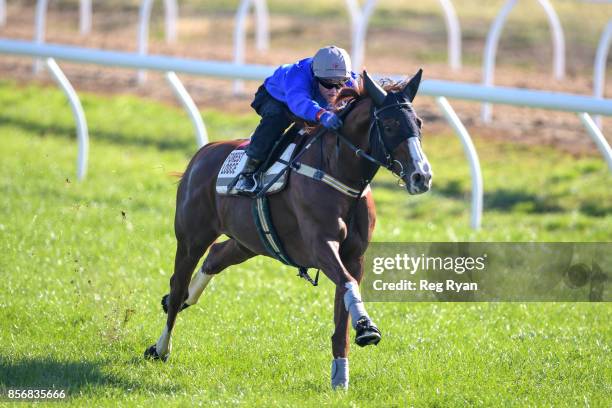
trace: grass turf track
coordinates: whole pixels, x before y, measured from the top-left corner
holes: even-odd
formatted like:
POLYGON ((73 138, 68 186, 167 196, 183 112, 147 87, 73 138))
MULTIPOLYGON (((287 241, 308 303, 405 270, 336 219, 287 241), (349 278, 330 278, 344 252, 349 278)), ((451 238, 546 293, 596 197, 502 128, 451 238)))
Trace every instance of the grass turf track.
MULTIPOLYGON (((167 365, 143 361, 142 352, 158 337, 165 319, 158 302, 167 289, 174 253, 172 223, 176 182, 168 173, 183 170, 195 147, 189 121, 180 109, 129 97, 82 96, 91 131, 91 153, 88 179, 83 184, 74 181, 76 148, 71 113, 60 91, 33 86, 23 88, 7 81, 0 84, 0 308, 0 392, 5 397, 9 389, 64 387, 73 406, 225 405, 450 406, 610 406, 612 393, 611 330, 612 308, 609 304, 447 304, 375 303, 367 307, 385 335, 379 346, 351 350, 351 391, 335 393, 329 390, 333 288, 326 278, 316 290, 294 277, 295 271, 269 259, 257 258, 224 272, 210 284, 199 304, 180 315, 173 339, 173 353, 167 365)), ((436 175, 432 193, 412 198, 393 185, 394 180, 382 170, 373 187, 380 220, 374 238, 378 241, 494 240, 531 241, 611 241, 612 235, 611 181, 604 162, 598 157, 576 159, 547 148, 525 147, 476 139, 484 174, 486 196, 483 230, 475 233, 468 228, 469 172, 459 143, 452 134, 430 135, 425 132, 424 146, 436 175)), ((206 110, 203 115, 213 139, 247 135, 258 120, 254 115, 236 118, 206 110)))

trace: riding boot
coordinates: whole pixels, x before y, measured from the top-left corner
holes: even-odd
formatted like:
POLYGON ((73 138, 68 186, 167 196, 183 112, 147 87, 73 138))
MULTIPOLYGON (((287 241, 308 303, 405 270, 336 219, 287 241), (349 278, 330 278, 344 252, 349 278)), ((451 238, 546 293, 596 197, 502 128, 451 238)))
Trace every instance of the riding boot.
POLYGON ((261 164, 262 161, 247 156, 247 161, 241 173, 238 177, 238 180, 235 185, 234 189, 238 194, 250 196, 254 195, 257 191, 258 185, 255 175, 257 170, 261 164))

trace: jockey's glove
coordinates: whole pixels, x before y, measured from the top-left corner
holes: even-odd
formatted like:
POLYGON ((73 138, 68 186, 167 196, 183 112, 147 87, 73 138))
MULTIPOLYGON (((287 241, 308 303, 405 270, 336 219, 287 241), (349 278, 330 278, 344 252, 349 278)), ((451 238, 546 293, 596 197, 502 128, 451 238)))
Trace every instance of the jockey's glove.
POLYGON ((326 128, 332 130, 336 130, 340 129, 343 123, 341 119, 334 113, 330 111, 326 111, 320 115, 320 123, 326 128))

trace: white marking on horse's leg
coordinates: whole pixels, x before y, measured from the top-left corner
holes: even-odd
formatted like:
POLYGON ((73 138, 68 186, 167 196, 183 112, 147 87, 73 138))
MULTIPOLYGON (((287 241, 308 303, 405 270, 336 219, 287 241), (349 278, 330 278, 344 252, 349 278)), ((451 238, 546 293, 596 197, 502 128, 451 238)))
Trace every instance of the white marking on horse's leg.
POLYGON ((167 324, 165 325, 162 333, 156 344, 156 350, 159 356, 162 357, 170 353, 172 345, 171 342, 171 334, 168 330, 167 324))
POLYGON ((331 383, 332 389, 348 389, 349 381, 349 365, 348 358, 336 358, 332 361, 331 370, 331 383))
POLYGON ((185 303, 192 305, 196 304, 202 293, 214 275, 205 274, 201 268, 191 281, 188 290, 188 297, 185 303))
POLYGON ((359 290, 359 288, 356 282, 348 282, 344 284, 347 290, 344 296, 344 302, 346 310, 350 313, 353 328, 355 328, 357 322, 360 318, 365 317, 369 318, 369 317, 364 307, 359 290))

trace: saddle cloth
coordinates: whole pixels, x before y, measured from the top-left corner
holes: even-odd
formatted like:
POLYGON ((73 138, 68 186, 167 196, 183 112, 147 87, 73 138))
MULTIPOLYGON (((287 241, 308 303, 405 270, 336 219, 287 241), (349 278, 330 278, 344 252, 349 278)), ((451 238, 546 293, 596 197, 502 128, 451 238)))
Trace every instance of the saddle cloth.
MULTIPOLYGON (((242 170, 247 160, 246 151, 249 143, 245 143, 240 145, 228 155, 220 169, 217 177, 216 186, 216 192, 221 195, 230 195, 235 194, 235 190, 228 192, 227 187, 242 170)), ((277 161, 265 171, 263 178, 263 185, 260 177, 260 186, 265 186, 287 165, 279 161, 289 162, 296 148, 296 143, 290 143, 284 150, 277 161)), ((280 191, 285 187, 289 172, 287 171, 267 190, 266 195, 272 194, 280 191)))

